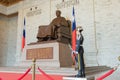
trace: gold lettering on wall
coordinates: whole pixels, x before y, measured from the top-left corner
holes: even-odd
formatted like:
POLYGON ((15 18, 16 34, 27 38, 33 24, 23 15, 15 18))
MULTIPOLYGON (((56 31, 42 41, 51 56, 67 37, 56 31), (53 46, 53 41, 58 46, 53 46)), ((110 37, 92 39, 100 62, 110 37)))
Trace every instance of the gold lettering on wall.
POLYGON ((41 13, 42 10, 37 7, 34 7, 29 9, 31 10, 25 14, 27 15, 25 16, 30 17, 36 15, 42 14, 41 13))
POLYGON ((69 1, 64 1, 56 5, 57 10, 58 9, 65 8, 75 5, 79 4, 79 0, 67 0, 69 1))

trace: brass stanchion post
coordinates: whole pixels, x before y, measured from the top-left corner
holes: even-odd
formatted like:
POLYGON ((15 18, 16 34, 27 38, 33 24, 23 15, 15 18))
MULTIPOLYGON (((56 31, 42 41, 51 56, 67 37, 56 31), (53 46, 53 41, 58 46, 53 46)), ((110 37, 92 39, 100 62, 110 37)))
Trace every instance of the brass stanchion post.
POLYGON ((119 62, 120 60, 120 55, 118 58, 119 62))
POLYGON ((36 59, 35 58, 31 61, 33 61, 32 70, 32 80, 35 80, 35 70, 36 66, 35 68, 36 64, 36 59))

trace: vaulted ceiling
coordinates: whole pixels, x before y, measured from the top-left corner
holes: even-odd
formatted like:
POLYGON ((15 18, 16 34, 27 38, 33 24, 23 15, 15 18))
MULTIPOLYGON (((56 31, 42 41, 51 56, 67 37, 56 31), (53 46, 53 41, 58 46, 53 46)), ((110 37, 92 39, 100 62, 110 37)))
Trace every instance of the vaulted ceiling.
POLYGON ((0 4, 6 6, 10 6, 17 3, 21 1, 24 1, 22 0, 0 0, 0 4))

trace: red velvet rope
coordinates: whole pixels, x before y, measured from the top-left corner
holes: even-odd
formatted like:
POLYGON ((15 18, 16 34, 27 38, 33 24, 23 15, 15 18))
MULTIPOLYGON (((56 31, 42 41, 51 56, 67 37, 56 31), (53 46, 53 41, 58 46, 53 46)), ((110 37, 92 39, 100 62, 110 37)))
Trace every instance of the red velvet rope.
POLYGON ((45 76, 50 80, 55 80, 47 74, 38 67, 38 70, 45 76))
POLYGON ((30 68, 17 80, 21 80, 22 79, 30 72, 31 68, 30 68))
POLYGON ((108 72, 96 79, 97 80, 102 80, 113 73, 115 70, 113 69, 109 71, 108 72))

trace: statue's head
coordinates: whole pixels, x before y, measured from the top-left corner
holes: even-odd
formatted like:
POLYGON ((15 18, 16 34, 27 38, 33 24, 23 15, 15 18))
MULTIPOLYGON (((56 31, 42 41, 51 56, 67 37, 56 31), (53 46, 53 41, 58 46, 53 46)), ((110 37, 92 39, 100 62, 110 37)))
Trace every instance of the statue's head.
POLYGON ((61 16, 61 11, 60 10, 56 10, 56 16, 59 17, 61 16))

